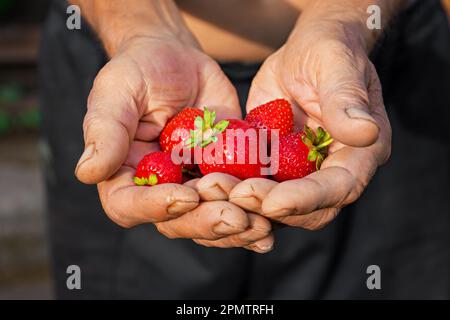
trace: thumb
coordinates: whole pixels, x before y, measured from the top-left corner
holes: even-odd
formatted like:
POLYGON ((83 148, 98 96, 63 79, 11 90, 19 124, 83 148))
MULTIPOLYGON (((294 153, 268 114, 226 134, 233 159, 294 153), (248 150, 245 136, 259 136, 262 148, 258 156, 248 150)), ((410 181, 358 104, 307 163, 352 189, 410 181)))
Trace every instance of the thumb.
POLYGON ((139 118, 138 111, 131 93, 125 92, 124 86, 118 86, 114 88, 114 83, 109 82, 100 72, 95 81, 88 100, 88 110, 83 123, 85 149, 79 160, 75 172, 75 174, 80 181, 87 184, 95 184, 107 179, 119 169, 126 159, 131 141, 135 134, 139 118))
POLYGON ((350 58, 338 59, 334 58, 331 62, 321 66, 321 70, 318 81, 318 92, 323 122, 325 127, 335 139, 347 145, 357 147, 363 147, 371 145, 378 139, 379 125, 371 114, 370 110, 366 74, 370 71, 361 71, 356 67, 355 62, 347 61, 350 58))

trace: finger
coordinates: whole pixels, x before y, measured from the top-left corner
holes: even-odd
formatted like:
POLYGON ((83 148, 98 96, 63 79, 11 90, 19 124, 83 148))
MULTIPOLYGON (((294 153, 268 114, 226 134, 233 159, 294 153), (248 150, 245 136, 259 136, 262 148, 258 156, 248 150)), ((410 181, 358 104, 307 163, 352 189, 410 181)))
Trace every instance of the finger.
POLYGON ((252 250, 266 251, 270 250, 269 245, 272 246, 273 242, 273 236, 272 241, 268 241, 268 237, 271 233, 271 226, 270 222, 266 219, 256 214, 248 213, 249 222, 249 226, 244 232, 237 234, 232 235, 216 240, 195 239, 194 241, 199 244, 210 247, 230 248, 233 247, 247 247, 252 246, 257 250, 251 249, 252 250), (263 245, 259 247, 253 245, 256 243, 263 245), (258 243, 262 240, 265 240, 260 243, 258 243))
POLYGON ((157 223, 156 225, 159 231, 170 238, 186 238, 214 240, 222 238, 226 236, 242 232, 247 229, 250 223, 246 213, 238 207, 228 202, 222 201, 210 201, 202 203, 195 209, 173 220, 157 223))
POLYGON ((326 208, 324 209, 317 210, 308 214, 302 215, 298 215, 286 216, 278 218, 277 220, 285 225, 296 227, 300 227, 304 229, 311 230, 318 230, 324 227, 330 223, 339 213, 340 209, 336 208, 326 208))
POLYGON ((80 181, 90 184, 97 183, 108 178, 119 169, 127 157, 129 146, 135 133, 139 117, 139 113, 135 98, 126 86, 121 85, 123 80, 114 78, 117 74, 113 64, 107 64, 100 72, 95 81, 88 100, 88 110, 83 123, 85 146, 85 150, 80 158, 75 171, 76 176, 80 181))
POLYGON ((278 183, 272 180, 261 178, 252 178, 243 181, 239 183, 233 188, 229 194, 229 200, 233 203, 248 211, 260 213, 262 212, 261 207, 263 200, 268 194, 278 183))
POLYGON ((196 178, 194 179, 193 179, 186 181, 183 185, 191 188, 197 191, 197 184, 200 179, 201 178, 196 178))
POLYGON ((231 236, 223 239, 213 241, 209 240, 205 240, 195 239, 194 240, 197 244, 208 247, 225 248, 240 248, 240 247, 259 253, 266 253, 272 250, 274 242, 274 238, 271 232, 269 235, 262 239, 256 242, 247 245, 243 245, 243 242, 235 236, 231 236))
POLYGON ((195 105, 202 108, 207 107, 210 109, 215 111, 217 115, 217 120, 227 119, 238 119, 242 118, 237 91, 226 76, 217 63, 207 58, 204 64, 204 67, 200 69, 199 80, 199 84, 200 90, 196 100, 195 105))
POLYGON ((220 200, 228 200, 230 193, 234 186, 238 184, 241 180, 235 177, 228 174, 220 173, 211 173, 201 178, 196 184, 196 189, 199 194, 201 199, 205 201, 220 200))
POLYGON ((274 244, 274 237, 272 233, 267 236, 267 237, 247 246, 243 247, 246 249, 253 251, 257 253, 261 253, 262 254, 270 252, 273 248, 274 244))
POLYGON ((378 138, 380 124, 376 120, 373 116, 369 107, 368 85, 370 69, 369 68, 370 63, 365 59, 358 59, 346 46, 333 43, 323 55, 319 68, 317 89, 320 101, 323 122, 326 128, 334 138, 343 143, 350 146, 361 147, 372 145, 378 138))
POLYGON ((304 215, 320 209, 329 208, 340 208, 356 200, 360 195, 368 183, 375 172, 378 164, 373 152, 374 147, 366 148, 358 148, 344 147, 334 153, 326 159, 320 170, 301 179, 286 181, 279 184, 271 190, 263 202, 262 207, 263 214, 271 218, 278 218, 291 215, 304 215))
POLYGON ((142 223, 163 221, 175 218, 197 207, 199 202, 199 197, 197 192, 191 188, 177 184, 163 184, 150 187, 134 186, 133 179, 135 169, 124 165, 113 177, 97 185, 101 202, 106 213, 113 221, 123 227, 131 227, 142 223))
POLYGON ((248 245, 252 243, 260 240, 268 236, 272 230, 272 226, 269 220, 257 214, 252 213, 248 213, 249 227, 243 232, 239 234, 235 235, 238 239, 244 243, 244 245, 248 245))

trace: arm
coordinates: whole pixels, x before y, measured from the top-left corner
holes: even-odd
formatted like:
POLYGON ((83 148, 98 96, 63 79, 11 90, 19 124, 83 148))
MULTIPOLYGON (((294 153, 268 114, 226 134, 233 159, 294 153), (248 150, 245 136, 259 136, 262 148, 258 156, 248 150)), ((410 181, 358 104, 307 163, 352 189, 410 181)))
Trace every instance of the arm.
POLYGON ((131 6, 129 1, 79 0, 70 0, 70 2, 79 6, 83 15, 100 38, 109 56, 113 56, 121 44, 134 37, 149 37, 165 39, 176 39, 184 43, 199 47, 198 43, 185 24, 174 1, 170 0, 156 0, 152 1, 142 0, 134 0, 131 6))
POLYGON ((297 33, 302 29, 301 24, 310 22, 318 24, 329 22, 336 24, 341 24, 341 27, 346 28, 356 36, 360 42, 368 51, 372 48, 379 36, 383 33, 393 17, 408 3, 408 0, 345 0, 339 1, 325 0, 319 1, 309 1, 303 13, 291 35, 293 37, 302 36, 297 33), (371 30, 367 28, 366 22, 368 17, 367 8, 372 5, 376 5, 380 8, 381 16, 381 29, 377 29, 371 30))
POLYGON ((157 139, 167 120, 186 106, 208 106, 217 112, 218 117, 240 117, 239 102, 234 88, 216 63, 201 51, 198 44, 184 24, 173 1, 144 1, 77 0, 72 2, 81 6, 81 10, 102 41, 111 59, 97 75, 88 99, 88 108, 83 125, 85 149, 74 172, 81 182, 97 185, 101 202, 106 213, 113 221, 126 228, 145 223, 153 223, 160 232, 171 238, 190 238, 201 244, 220 247, 243 247, 260 252, 266 252, 273 242, 268 221, 260 216, 248 214, 235 205, 221 200, 222 195, 210 195, 209 201, 200 203, 204 188, 219 184, 205 179, 194 188, 190 185, 164 184, 148 187, 135 186, 132 179, 137 163, 145 154, 158 149, 157 139), (266 249, 259 249, 261 242, 266 249))

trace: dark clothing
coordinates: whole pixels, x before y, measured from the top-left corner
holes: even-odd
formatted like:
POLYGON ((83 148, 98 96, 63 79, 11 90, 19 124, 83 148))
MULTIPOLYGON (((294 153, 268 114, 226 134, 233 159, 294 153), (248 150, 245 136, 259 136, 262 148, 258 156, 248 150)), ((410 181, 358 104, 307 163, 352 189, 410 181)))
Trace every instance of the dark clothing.
MULTIPOLYGON (((393 152, 390 162, 380 169, 363 195, 356 203, 344 209, 333 223, 322 230, 313 232, 295 228, 284 228, 275 232, 276 244, 273 252, 263 255, 252 253, 243 249, 221 249, 200 247, 188 239, 168 240, 150 224, 124 230, 109 221, 99 203, 96 187, 83 185, 75 179, 73 172, 83 148, 82 120, 86 110, 86 100, 96 74, 107 60, 100 45, 84 22, 81 30, 70 31, 65 26, 65 1, 54 1, 48 17, 42 45, 41 62, 43 133, 47 147, 45 155, 48 201, 48 214, 54 276, 57 298, 141 298, 145 299, 248 298, 291 299, 322 298, 326 299, 369 298, 450 298, 450 150, 447 138, 450 118, 450 35, 444 14, 437 1, 430 1, 412 8, 398 19, 394 29, 375 52, 373 57, 382 78, 393 131, 393 152), (66 267, 73 264, 80 265, 82 289, 69 291, 66 287, 66 267), (381 269, 381 290, 368 290, 366 286, 368 265, 378 265, 381 269)), ((238 90, 243 106, 251 81, 259 65, 227 64, 222 67, 238 90)))

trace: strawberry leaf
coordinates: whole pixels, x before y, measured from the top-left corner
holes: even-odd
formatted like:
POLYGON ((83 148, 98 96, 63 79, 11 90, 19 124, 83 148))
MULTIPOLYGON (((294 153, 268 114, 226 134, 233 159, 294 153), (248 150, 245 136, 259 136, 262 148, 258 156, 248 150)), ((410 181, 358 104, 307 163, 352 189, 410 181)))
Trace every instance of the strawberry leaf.
POLYGON ((314 147, 313 142, 306 136, 302 136, 301 138, 303 143, 308 147, 308 149, 312 150, 314 147))
POLYGON ((202 117, 198 116, 197 116, 194 121, 194 125, 196 129, 203 131, 204 127, 204 121, 202 117))
POLYGON ((319 153, 316 161, 316 170, 320 170, 322 164, 324 160, 324 156, 323 155, 319 153))
POLYGON ((147 178, 143 177, 142 178, 136 177, 134 177, 133 180, 136 185, 141 186, 147 185, 148 181, 147 178))
POLYGON ((310 161, 316 161, 316 160, 318 157, 318 152, 316 150, 312 150, 308 153, 307 160, 310 161))
POLYGON ((211 114, 211 119, 210 126, 212 127, 216 119, 216 113, 214 110, 211 114))
POLYGON ((158 183, 158 179, 156 174, 152 174, 150 175, 149 175, 147 184, 151 185, 152 186, 156 185, 158 183))
POLYGON ((316 140, 317 140, 317 144, 320 144, 323 140, 326 134, 322 127, 318 127, 317 131, 317 135, 316 140))
POLYGON ((311 128, 306 125, 304 127, 304 132, 308 140, 312 143, 316 142, 315 141, 316 136, 315 135, 311 128))
POLYGON ((214 127, 215 130, 219 133, 223 132, 228 126, 229 125, 229 121, 225 120, 222 120, 218 122, 214 127))
POLYGON ((210 128, 212 123, 211 120, 212 116, 211 118, 211 113, 206 107, 204 110, 204 128, 208 129, 209 128, 210 128))
POLYGON ((323 149, 330 145, 334 140, 330 138, 330 139, 327 140, 320 144, 321 145, 316 146, 317 149, 323 149))

